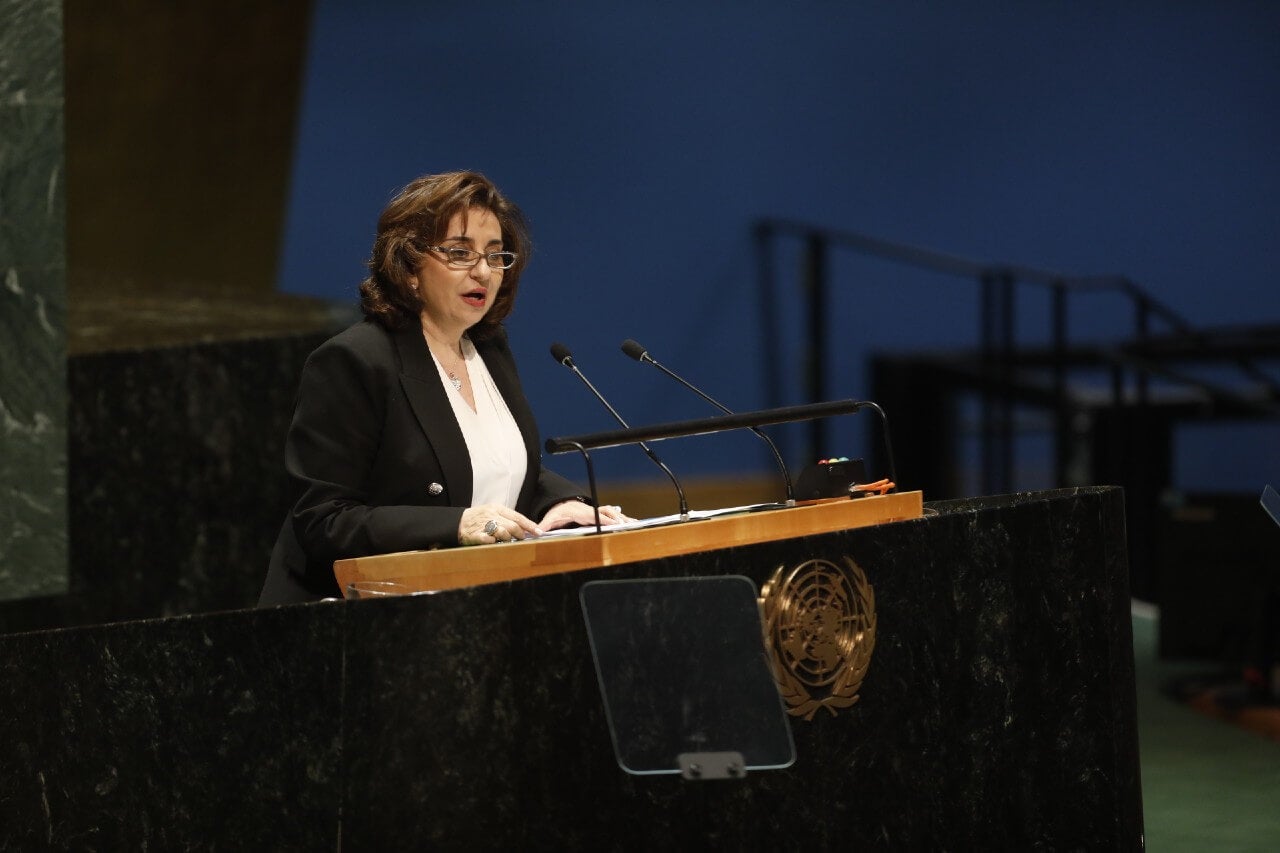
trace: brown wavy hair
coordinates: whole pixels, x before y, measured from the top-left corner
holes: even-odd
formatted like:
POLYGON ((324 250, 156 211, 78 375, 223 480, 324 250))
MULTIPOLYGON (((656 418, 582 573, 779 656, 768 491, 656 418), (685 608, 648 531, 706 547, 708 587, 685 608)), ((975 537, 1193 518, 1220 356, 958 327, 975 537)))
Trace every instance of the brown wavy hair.
POLYGON ((408 184, 394 197, 380 215, 371 257, 368 261, 369 275, 360 285, 360 306, 365 316, 394 331, 418 323, 424 303, 411 285, 429 246, 438 245, 445 237, 449 222, 455 214, 475 208, 489 209, 500 224, 504 250, 516 253, 515 265, 503 272, 499 294, 487 313, 468 333, 474 341, 492 335, 511 312, 521 276, 531 248, 526 221, 521 211, 488 178, 474 171, 458 171, 420 177, 408 184))

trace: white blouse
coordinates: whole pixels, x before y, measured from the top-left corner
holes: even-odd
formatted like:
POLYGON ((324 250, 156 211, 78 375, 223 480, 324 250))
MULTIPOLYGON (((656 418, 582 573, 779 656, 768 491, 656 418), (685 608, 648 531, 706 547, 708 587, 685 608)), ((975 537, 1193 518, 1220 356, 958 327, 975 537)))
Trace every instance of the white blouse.
POLYGON ((458 389, 454 387, 441 363, 432 355, 469 451, 473 475, 472 506, 491 502, 515 509, 526 472, 527 458, 523 437, 505 401, 496 386, 484 362, 468 338, 461 341, 466 370, 470 377, 476 409, 472 410, 458 389))

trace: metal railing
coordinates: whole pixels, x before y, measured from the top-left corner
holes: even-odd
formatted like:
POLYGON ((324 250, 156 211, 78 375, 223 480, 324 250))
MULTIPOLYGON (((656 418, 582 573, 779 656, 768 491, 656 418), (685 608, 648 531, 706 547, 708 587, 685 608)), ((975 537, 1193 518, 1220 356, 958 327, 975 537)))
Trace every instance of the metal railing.
MULTIPOLYGON (((1019 287, 1037 287, 1049 290, 1047 366, 1055 420, 1056 445, 1055 474, 1059 485, 1066 485, 1067 440, 1073 409, 1069 387, 1069 371, 1081 362, 1071 343, 1068 322, 1069 298, 1080 293, 1114 292, 1127 299, 1132 308, 1131 340, 1102 354, 1101 363, 1110 375, 1111 407, 1150 405, 1150 380, 1154 377, 1197 388, 1211 399, 1261 406, 1271 414, 1280 413, 1280 386, 1247 355, 1230 359, 1243 374, 1266 390, 1261 400, 1244 400, 1231 389, 1178 373, 1147 349, 1160 322, 1174 339, 1194 348, 1202 336, 1192 323, 1124 276, 1076 276, 1024 265, 984 262, 860 234, 781 219, 761 219, 754 227, 764 359, 761 366, 769 406, 782 404, 782 368, 774 356, 783 338, 775 308, 778 292, 775 249, 780 239, 798 240, 802 253, 800 289, 804 298, 805 391, 808 401, 824 400, 831 394, 827 374, 830 352, 830 261, 833 250, 845 250, 972 282, 978 288, 979 320, 977 351, 981 391, 982 490, 987 494, 1009 490, 1014 466, 1014 410, 1021 358, 1025 350, 1019 348, 1016 307, 1019 287), (1125 395, 1131 381, 1134 393, 1125 395)), ((809 441, 815 449, 826 446, 825 424, 813 422, 809 441)))

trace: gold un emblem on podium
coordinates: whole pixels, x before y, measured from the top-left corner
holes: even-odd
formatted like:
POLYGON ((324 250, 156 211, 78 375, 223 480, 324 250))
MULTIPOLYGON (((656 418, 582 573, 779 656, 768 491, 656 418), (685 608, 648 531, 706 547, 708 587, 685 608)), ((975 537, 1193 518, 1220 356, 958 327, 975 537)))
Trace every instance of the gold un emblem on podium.
POLYGON ((768 663, 790 714, 810 721, 819 708, 825 708, 833 714, 858 702, 858 691, 867 672, 875 644, 876 622, 874 591, 865 574, 851 558, 845 557, 844 567, 819 558, 799 564, 789 571, 782 565, 762 588, 760 598, 768 663))

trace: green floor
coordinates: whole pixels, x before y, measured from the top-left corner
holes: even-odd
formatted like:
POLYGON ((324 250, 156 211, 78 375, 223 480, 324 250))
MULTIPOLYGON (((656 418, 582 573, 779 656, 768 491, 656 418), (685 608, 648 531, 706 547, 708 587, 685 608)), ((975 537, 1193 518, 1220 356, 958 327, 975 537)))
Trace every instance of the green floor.
POLYGON ((1161 694, 1160 686, 1178 675, 1206 672, 1207 666, 1159 661, 1156 656, 1156 614, 1148 607, 1135 603, 1133 618, 1142 783, 1147 849, 1159 853, 1186 851, 1280 851, 1280 743, 1197 713, 1161 694))

